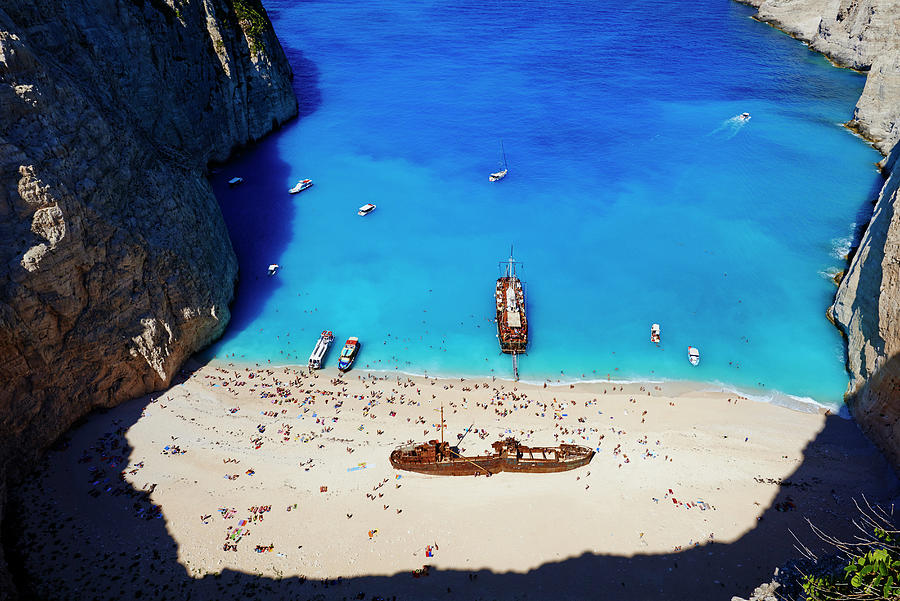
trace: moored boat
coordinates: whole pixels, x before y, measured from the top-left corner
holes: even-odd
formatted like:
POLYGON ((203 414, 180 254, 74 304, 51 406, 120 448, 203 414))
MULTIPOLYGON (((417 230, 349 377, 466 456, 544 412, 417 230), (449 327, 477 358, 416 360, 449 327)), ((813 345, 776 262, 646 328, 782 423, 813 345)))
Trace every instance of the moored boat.
POLYGON ((495 288, 496 317, 499 343, 502 352, 516 354, 525 352, 528 341, 528 324, 526 314, 524 291, 522 283, 516 273, 516 263, 512 255, 505 264, 505 274, 498 279, 495 288))
POLYGON ((661 335, 660 337, 661 332, 659 324, 655 323, 651 325, 651 331, 650 338, 651 342, 658 344, 660 343, 661 335))
POLYGON ((586 465, 591 461, 594 454, 592 449, 578 445, 564 444, 554 447, 529 447, 521 444, 512 437, 492 443, 493 453, 485 455, 467 457, 460 454, 458 447, 451 447, 449 443, 433 440, 426 443, 400 446, 390 454, 391 465, 396 469, 434 475, 459 476, 490 475, 502 472, 546 473, 567 471, 586 465))
POLYGON ((295 186, 289 189, 289 194, 295 194, 303 191, 307 189, 313 185, 312 179, 303 179, 298 182, 295 186))
POLYGON ((338 365, 338 369, 343 372, 349 371, 358 353, 360 345, 357 337, 350 337, 347 341, 342 349, 338 365))
POLYGON ((700 355, 699 351, 696 347, 690 346, 688 348, 688 357, 691 364, 695 366, 699 365, 700 359, 700 355))
POLYGON ((272 276, 276 274, 278 269, 280 268, 280 265, 276 264, 270 264, 267 269, 268 276, 272 276))
POLYGON ((244 181, 242 177, 234 177, 234 178, 229 179, 228 184, 232 187, 236 186, 240 184, 244 181))
POLYGON ((365 216, 375 210, 376 206, 375 204, 368 203, 358 208, 358 215, 365 216))
POLYGON ((327 330, 322 332, 310 356, 308 365, 310 370, 321 368, 326 354, 334 338, 333 332, 327 330))
POLYGON ((505 178, 508 173, 508 168, 504 150, 502 140, 500 142, 502 159, 501 163, 502 169, 489 175, 489 182, 495 182, 505 178))

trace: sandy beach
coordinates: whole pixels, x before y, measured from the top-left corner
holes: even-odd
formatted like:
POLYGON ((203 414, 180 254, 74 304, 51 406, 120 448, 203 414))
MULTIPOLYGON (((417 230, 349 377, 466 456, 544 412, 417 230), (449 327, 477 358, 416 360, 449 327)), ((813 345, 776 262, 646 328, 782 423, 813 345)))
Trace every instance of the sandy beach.
POLYGON ((485 378, 446 379, 326 369, 309 376, 305 369, 252 367, 212 363, 193 367, 171 389, 89 417, 50 453, 35 478, 15 492, 11 508, 20 527, 12 545, 31 591, 45 599, 133 597, 211 598, 227 590, 267 598, 486 598, 678 598, 689 593, 708 599, 747 593, 794 553, 790 529, 812 544, 805 518, 832 532, 847 531, 846 519, 837 519, 862 492, 875 503, 897 495, 897 479, 851 421, 817 412, 795 411, 684 383, 535 385, 485 378), (529 445, 582 444, 597 452, 589 466, 558 474, 500 474, 489 477, 435 477, 393 470, 387 456, 402 443, 440 438, 440 406, 446 422, 445 439, 454 442, 471 427, 459 446, 469 455, 486 452, 494 440, 510 435, 529 445))

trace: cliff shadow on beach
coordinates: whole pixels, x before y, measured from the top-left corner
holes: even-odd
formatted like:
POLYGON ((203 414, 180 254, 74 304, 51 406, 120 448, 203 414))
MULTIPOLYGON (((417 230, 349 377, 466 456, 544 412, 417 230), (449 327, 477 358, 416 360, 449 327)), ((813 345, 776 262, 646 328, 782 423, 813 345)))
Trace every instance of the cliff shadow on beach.
MULTIPOLYGON (((371 575, 320 580, 292 576, 272 578, 232 570, 191 576, 169 531, 164 509, 154 505, 150 495, 157 485, 149 481, 136 488, 119 476, 125 470, 138 469, 130 460, 129 428, 162 397, 153 395, 89 417, 57 443, 29 480, 12 491, 4 528, 6 551, 24 599, 120 598, 191 599, 484 599, 727 599, 734 595, 746 596, 760 583, 769 580, 775 567, 798 555, 792 533, 813 550, 828 552, 810 531, 807 518, 833 535, 850 536, 854 511, 850 491, 884 506, 897 494, 897 478, 853 422, 829 415, 821 432, 805 448, 802 462, 789 478, 777 480, 778 492, 767 507, 760 507, 756 526, 732 542, 704 541, 671 552, 624 555, 586 553, 546 563, 523 573, 433 568, 423 556, 421 569, 386 575, 371 575), (853 482, 838 481, 836 467, 847 460, 861 467, 853 482), (39 530, 31 526, 36 522, 48 526, 39 530)), ((175 462, 185 441, 171 439, 163 431, 159 450, 175 462)), ((458 528, 471 531, 471 545, 498 545, 498 553, 509 541, 482 540, 473 524, 458 524, 458 528)), ((558 506, 545 514, 550 521, 565 513, 566 498, 560 498, 558 506)), ((310 559, 285 563, 285 572, 302 572, 310 559)), ((766 474, 758 474, 759 486, 772 485, 766 474)), ((619 511, 627 515, 630 506, 622 499, 619 511)), ((612 461, 606 454, 595 457, 595 463, 612 461)), ((598 542, 609 534, 597 531, 598 542)), ((209 549, 213 555, 226 551, 209 549)))

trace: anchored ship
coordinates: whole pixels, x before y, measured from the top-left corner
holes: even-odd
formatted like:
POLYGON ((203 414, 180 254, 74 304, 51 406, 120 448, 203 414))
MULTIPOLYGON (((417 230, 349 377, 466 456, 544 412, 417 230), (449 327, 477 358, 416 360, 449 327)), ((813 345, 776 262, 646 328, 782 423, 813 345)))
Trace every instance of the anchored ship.
POLYGON ((333 332, 325 330, 321 334, 309 359, 308 366, 310 370, 321 368, 326 354, 334 338, 333 332))
POLYGON ((342 372, 348 371, 351 367, 359 351, 360 345, 357 337, 350 337, 345 344, 341 352, 338 365, 338 369, 342 372))
POLYGON ((390 456, 390 462, 395 469, 410 471, 426 474, 455 476, 490 475, 502 472, 548 473, 571 470, 589 464, 595 452, 586 446, 564 444, 554 447, 529 447, 521 444, 512 437, 492 443, 493 454, 468 457, 460 455, 458 447, 452 447, 447 442, 432 440, 426 443, 402 446, 394 450, 390 456))
POLYGON ((502 352, 512 354, 514 375, 518 381, 517 355, 525 352, 528 341, 528 327, 523 284, 516 274, 516 262, 511 251, 511 255, 507 262, 500 264, 505 266, 505 274, 497 280, 495 291, 497 332, 500 347, 502 352))

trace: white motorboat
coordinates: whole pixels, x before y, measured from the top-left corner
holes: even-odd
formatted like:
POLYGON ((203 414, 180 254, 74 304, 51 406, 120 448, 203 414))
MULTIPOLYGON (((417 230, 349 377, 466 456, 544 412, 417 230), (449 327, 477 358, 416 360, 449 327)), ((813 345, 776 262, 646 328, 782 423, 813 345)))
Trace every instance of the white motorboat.
POLYGON ((376 205, 369 203, 362 206, 358 208, 358 215, 363 216, 367 215, 376 209, 376 205))
POLYGON ((688 346, 688 357, 691 364, 698 367, 700 360, 700 355, 699 351, 696 347, 688 346))
POLYGON ((271 276, 275 275, 277 271, 280 267, 278 264, 270 264, 267 271, 269 276, 271 276))
POLYGON ((310 370, 321 368, 324 360, 324 357, 334 338, 333 332, 327 330, 322 332, 309 359, 308 365, 310 370))
POLYGON ((228 184, 232 187, 236 186, 240 184, 244 181, 242 177, 235 177, 229 180, 228 179, 228 184))
POLYGON ((740 115, 739 115, 738 119, 742 121, 746 121, 750 119, 751 117, 750 113, 745 112, 740 115))
POLYGON ((311 179, 304 179, 299 181, 295 186, 289 189, 289 194, 295 194, 303 191, 311 187, 312 187, 313 183, 311 179))
POLYGON ((651 329, 650 340, 654 343, 659 344, 661 339, 660 334, 661 333, 660 329, 660 325, 656 323, 651 325, 651 329))

